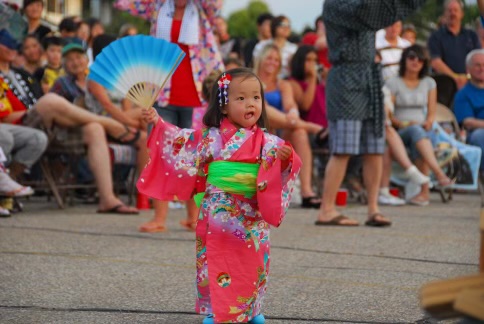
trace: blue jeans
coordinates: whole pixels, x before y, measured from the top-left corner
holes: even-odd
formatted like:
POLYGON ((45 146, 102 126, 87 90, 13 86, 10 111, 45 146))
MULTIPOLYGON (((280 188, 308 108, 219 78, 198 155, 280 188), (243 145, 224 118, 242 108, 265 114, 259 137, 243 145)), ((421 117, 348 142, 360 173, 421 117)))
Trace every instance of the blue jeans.
POLYGON ((425 138, 428 138, 427 131, 424 130, 422 126, 418 125, 412 125, 399 130, 398 132, 405 146, 409 151, 409 156, 412 161, 420 157, 420 155, 416 147, 417 142, 425 138))
MULTIPOLYGON (((480 128, 482 129, 476 129, 471 132, 470 133, 467 138, 467 142, 470 144, 481 148, 481 151, 484 152, 484 129, 480 128)), ((484 172, 484 158, 481 157, 480 166, 480 170, 484 172)))

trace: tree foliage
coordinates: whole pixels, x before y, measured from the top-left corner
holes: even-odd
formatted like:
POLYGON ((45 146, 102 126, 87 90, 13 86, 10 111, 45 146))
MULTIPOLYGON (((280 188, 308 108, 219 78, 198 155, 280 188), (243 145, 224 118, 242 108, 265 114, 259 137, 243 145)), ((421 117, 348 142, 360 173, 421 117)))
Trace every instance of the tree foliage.
POLYGON ((147 21, 141 18, 133 16, 126 12, 117 10, 112 10, 112 20, 108 27, 106 25, 106 31, 112 34, 117 35, 120 29, 123 24, 128 23, 134 25, 137 29, 139 34, 149 34, 150 28, 150 23, 147 21))
POLYGON ((229 34, 234 37, 240 37, 248 39, 252 38, 256 38, 257 34, 257 23, 256 25, 257 17, 261 14, 270 12, 269 8, 265 2, 258 0, 253 0, 248 4, 247 8, 236 11, 231 14, 227 19, 229 34))

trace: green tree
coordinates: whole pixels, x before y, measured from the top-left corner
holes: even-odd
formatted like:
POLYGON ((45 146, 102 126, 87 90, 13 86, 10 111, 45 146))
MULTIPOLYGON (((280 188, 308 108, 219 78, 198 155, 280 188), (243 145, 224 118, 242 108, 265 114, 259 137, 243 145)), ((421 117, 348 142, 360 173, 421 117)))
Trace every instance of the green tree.
POLYGON ((246 9, 242 9, 234 12, 230 14, 227 21, 229 34, 234 37, 239 37, 248 39, 251 38, 256 38, 257 34, 257 26, 256 22, 257 18, 260 14, 270 12, 269 8, 265 2, 258 0, 252 0, 248 5, 246 9))
POLYGON ((112 10, 112 20, 110 25, 106 27, 106 31, 112 34, 117 35, 121 26, 126 23, 129 23, 135 26, 140 34, 149 34, 150 28, 150 23, 147 21, 141 18, 133 16, 126 12, 117 10, 112 10))

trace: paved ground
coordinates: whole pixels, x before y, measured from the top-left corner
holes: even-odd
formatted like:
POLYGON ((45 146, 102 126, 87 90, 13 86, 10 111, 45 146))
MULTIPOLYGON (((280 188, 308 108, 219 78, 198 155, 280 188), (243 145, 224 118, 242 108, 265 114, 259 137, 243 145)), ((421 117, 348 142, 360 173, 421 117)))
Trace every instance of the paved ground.
MULTIPOLYGON (((194 313, 194 235, 179 228, 178 223, 184 216, 184 210, 172 210, 169 221, 170 232, 161 234, 142 234, 137 232, 137 225, 150 218, 151 211, 135 217, 108 216, 95 214, 93 205, 80 205, 57 211, 54 204, 38 199, 26 203, 26 211, 9 219, 0 219, 0 323, 201 323, 203 317, 194 313)), ((478 195, 455 195, 451 204, 442 204, 435 194, 430 207, 403 207, 382 209, 394 220, 394 226, 387 229, 365 228, 323 228, 312 226, 317 212, 293 208, 281 227, 272 231, 272 271, 264 312, 269 319, 266 323, 431 323, 419 308, 418 295, 419 287, 428 281, 476 273, 478 269, 478 225, 480 202, 478 195)), ((345 212, 361 221, 365 219, 365 208, 358 205, 350 205, 345 212)))

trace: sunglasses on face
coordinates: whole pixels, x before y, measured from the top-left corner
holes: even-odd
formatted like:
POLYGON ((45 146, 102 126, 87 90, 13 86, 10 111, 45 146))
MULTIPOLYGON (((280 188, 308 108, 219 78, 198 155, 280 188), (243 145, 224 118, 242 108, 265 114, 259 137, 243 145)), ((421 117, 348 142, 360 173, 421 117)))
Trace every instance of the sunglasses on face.
POLYGON ((414 52, 410 52, 407 56, 407 59, 413 61, 418 60, 419 62, 423 62, 424 60, 424 58, 420 57, 415 53, 414 52))
POLYGON ((286 22, 282 22, 277 26, 281 27, 285 27, 289 28, 290 27, 290 23, 286 22))

